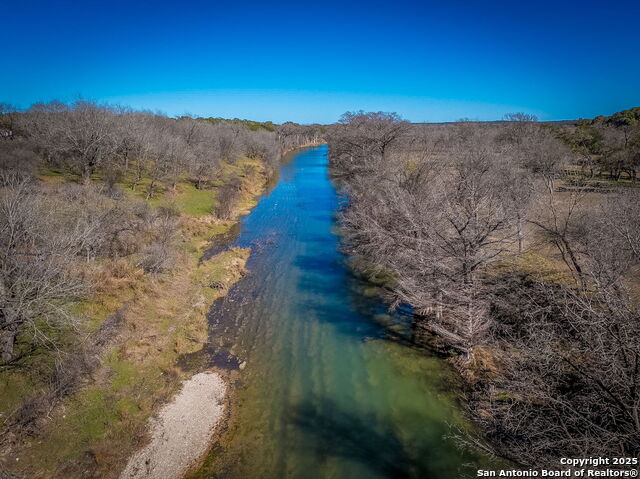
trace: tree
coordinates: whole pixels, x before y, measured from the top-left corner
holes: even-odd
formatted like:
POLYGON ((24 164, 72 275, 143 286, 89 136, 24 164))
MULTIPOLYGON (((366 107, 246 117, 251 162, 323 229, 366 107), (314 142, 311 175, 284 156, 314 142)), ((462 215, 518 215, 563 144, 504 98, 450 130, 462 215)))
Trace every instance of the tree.
POLYGON ((534 115, 521 112, 515 113, 508 113, 504 115, 503 119, 507 124, 504 130, 504 137, 510 142, 516 145, 520 144, 529 135, 538 128, 538 118, 534 115))
POLYGON ((10 140, 15 138, 16 134, 16 120, 17 108, 7 103, 0 103, 0 140, 10 140))
POLYGON ((596 157, 602 153, 604 139, 602 133, 589 122, 582 121, 572 130, 562 130, 559 134, 559 138, 570 147, 572 151, 578 158, 579 165, 582 167, 583 171, 588 168, 590 172, 589 176, 593 177, 594 173, 593 168, 597 164, 596 157))
POLYGON ((44 203, 33 192, 33 187, 24 180, 4 187, 0 193, 0 358, 4 363, 14 359, 14 344, 16 336, 28 326, 34 335, 45 334, 36 323, 40 319, 51 325, 59 321, 68 322, 70 318, 65 311, 65 304, 82 296, 86 290, 86 283, 71 270, 74 256, 80 251, 82 230, 66 230, 56 227, 50 206, 44 203))
POLYGON ((503 120, 507 122, 522 123, 528 123, 537 122, 538 120, 537 116, 532 114, 528 114, 523 112, 518 112, 516 113, 508 113, 504 115, 503 120))
POLYGON ((69 167, 72 171, 80 176, 84 183, 88 183, 91 177, 101 163, 113 153, 116 147, 114 115, 112 109, 84 100, 79 100, 69 106, 57 103, 52 103, 45 105, 34 105, 30 111, 36 127, 29 131, 35 136, 40 146, 48 157, 69 167))
MULTIPOLYGON (((445 339, 447 343, 471 360, 475 346, 480 344, 490 325, 488 308, 491 291, 484 287, 483 280, 489 266, 511 251, 518 240, 517 227, 528 199, 517 191, 530 186, 517 180, 522 175, 517 165, 502 158, 500 152, 493 150, 490 140, 475 134, 458 148, 453 148, 447 157, 426 157, 416 163, 414 154, 408 155, 409 160, 399 161, 400 155, 379 164, 377 169, 349 178, 350 204, 343 217, 350 248, 364 256, 377 268, 390 272, 393 278, 389 294, 395 304, 402 302, 413 305, 422 325, 445 339), (518 205, 512 200, 517 197, 523 202, 518 205)), ((419 151, 426 151, 423 144, 419 151)))
POLYGON ((544 128, 529 131, 521 140, 517 149, 519 153, 522 165, 536 176, 542 179, 548 188, 553 188, 555 180, 564 174, 564 170, 570 157, 569 149, 558 140, 551 130, 544 128))
POLYGON ((330 153, 333 163, 341 169, 342 173, 347 175, 364 174, 377 169, 384 160, 391 146, 408 130, 409 126, 397 113, 372 112, 368 113, 360 112, 346 112, 340 120, 329 132, 329 141, 330 153))
MULTIPOLYGON (((622 283, 600 277, 600 271, 587 269, 592 289, 587 291, 556 283, 533 281, 525 277, 510 285, 499 306, 495 307, 497 319, 500 323, 493 346, 500 352, 501 374, 484 388, 502 393, 508 399, 483 401, 483 425, 501 453, 521 464, 540 467, 557 463, 559 457, 575 457, 592 454, 636 457, 640 451, 640 347, 637 338, 640 333, 640 316, 622 283)), ((610 248, 606 243, 597 245, 600 250, 610 248)))

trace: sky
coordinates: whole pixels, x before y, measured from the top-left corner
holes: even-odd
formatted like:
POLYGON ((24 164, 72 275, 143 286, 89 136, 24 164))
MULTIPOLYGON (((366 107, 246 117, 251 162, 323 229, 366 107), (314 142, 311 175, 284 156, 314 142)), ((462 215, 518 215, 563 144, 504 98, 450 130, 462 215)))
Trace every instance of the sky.
POLYGON ((176 115, 184 114, 280 122, 331 123, 346 111, 394 111, 410 121, 496 120, 509 112, 521 111, 537 115, 542 120, 586 118, 640 105, 640 2, 610 0, 606 1, 519 0, 505 1, 373 1, 192 1, 7 1, 0 2, 0 100, 24 108, 37 101, 87 99, 176 115))

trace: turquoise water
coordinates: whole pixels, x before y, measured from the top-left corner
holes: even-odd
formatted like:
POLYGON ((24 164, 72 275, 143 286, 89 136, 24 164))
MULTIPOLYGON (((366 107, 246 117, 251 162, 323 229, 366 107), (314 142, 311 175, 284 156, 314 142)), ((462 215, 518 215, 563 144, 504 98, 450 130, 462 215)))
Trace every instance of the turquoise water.
POLYGON ((329 177, 326 146, 303 149, 281 168, 279 182, 244 220, 234 245, 253 249, 248 265, 249 275, 237 284, 226 298, 215 303, 209 315, 214 363, 234 367, 246 360, 246 367, 240 372, 231 420, 209 458, 204 477, 245 478, 456 478, 475 470, 463 465, 473 459, 444 437, 449 433, 449 424, 459 419, 449 391, 452 377, 443 362, 411 344, 410 314, 388 314, 382 302, 364 294, 366 286, 351 275, 336 235, 335 215, 340 199, 329 177))

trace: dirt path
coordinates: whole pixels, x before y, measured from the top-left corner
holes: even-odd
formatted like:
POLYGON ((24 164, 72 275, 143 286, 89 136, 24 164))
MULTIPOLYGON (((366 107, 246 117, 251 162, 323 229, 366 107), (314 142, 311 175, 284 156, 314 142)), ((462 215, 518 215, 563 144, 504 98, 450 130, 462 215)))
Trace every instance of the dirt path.
POLYGON ((175 479, 180 477, 200 458, 205 454, 215 427, 223 417, 226 388, 225 382, 219 374, 212 372, 205 372, 197 374, 185 382, 182 389, 172 402, 163 407, 156 418, 152 420, 150 426, 151 442, 131 457, 119 479, 175 479))

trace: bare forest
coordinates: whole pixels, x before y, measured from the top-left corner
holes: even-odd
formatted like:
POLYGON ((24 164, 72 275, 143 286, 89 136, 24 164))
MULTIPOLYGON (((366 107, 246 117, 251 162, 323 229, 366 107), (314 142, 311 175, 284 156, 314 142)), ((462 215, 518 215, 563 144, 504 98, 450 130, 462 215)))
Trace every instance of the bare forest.
POLYGON ((278 173, 284 154, 302 146, 328 143, 330 172, 345 200, 338 217, 342 244, 354 272, 375 284, 390 310, 401 307, 411 310, 411 347, 446 359, 460 378, 461 403, 479 433, 452 428, 457 443, 529 467, 555 466, 561 457, 638 457, 640 445, 640 108, 590 120, 544 123, 525 113, 513 113, 498 122, 410 123, 394 113, 350 112, 329 126, 169 116, 79 100, 73 103, 35 104, 24 111, 0 104, 0 397, 0 447, 29 455, 24 470, 80 477, 87 471, 107 477, 112 467, 143 442, 145 421, 175 392, 186 373, 177 366, 180 357, 201 349, 207 338, 207 308, 244 275, 249 249, 231 248, 211 256, 205 254, 215 237, 227 234, 278 173), (69 435, 68 443, 52 453, 49 445, 63 443, 56 434, 69 435), (65 410, 78 409, 79 422, 66 420, 65 410))
MULTIPOLYGON (((204 308, 201 297, 185 296, 184 304, 175 302, 175 288, 181 285, 197 292, 201 283, 214 293, 228 287, 229 277, 201 279, 203 269, 225 273, 227 265, 247 260, 243 251, 232 251, 197 268, 196 259, 211 238, 229 229, 243 208, 247 208, 277 170, 284 152, 318 139, 319 127, 186 117, 174 118, 81 100, 71 104, 57 103, 35 104, 24 112, 3 104, 0 113, 0 378, 3 384, 0 416, 3 449, 40 429, 62 399, 94 380, 101 367, 111 374, 124 357, 143 371, 146 363, 170 371, 176 355, 189 349, 206 331, 206 321, 188 321, 161 334, 154 332, 147 305, 166 305, 164 315, 177 315, 172 309, 182 308, 188 315, 194 304, 204 308), (170 356, 158 357, 158 342, 168 338, 175 342, 170 356), (141 340, 154 355, 139 352, 141 340)), ((150 389, 132 376, 127 387, 150 389)), ((137 422, 153 409, 150 403, 137 422)), ((117 394, 125 398, 135 393, 123 391, 117 394)))
POLYGON ((327 132, 332 170, 349 198, 341 217, 346 251, 354 255, 358 270, 377 280, 391 308, 404 304, 412 306, 416 347, 432 348, 449 359, 463 379, 469 414, 481 427, 483 437, 458 436, 461 442, 484 448, 523 466, 541 467, 556 464, 559 457, 636 456, 640 453, 640 249, 640 190, 638 186, 640 163, 640 109, 632 109, 607 117, 556 124, 542 124, 535 117, 520 113, 506 116, 502 122, 486 123, 468 121, 446 124, 409 124, 393 113, 348 113, 327 132))

